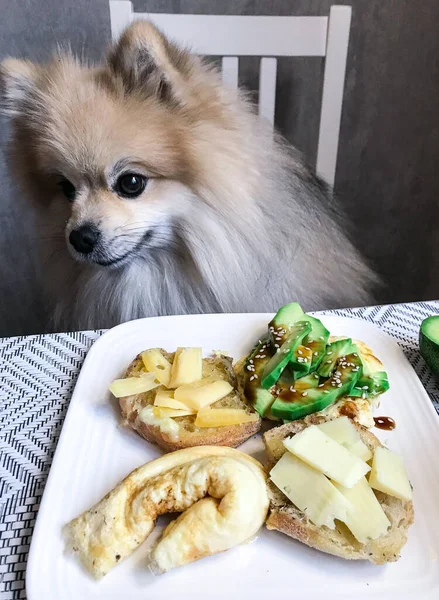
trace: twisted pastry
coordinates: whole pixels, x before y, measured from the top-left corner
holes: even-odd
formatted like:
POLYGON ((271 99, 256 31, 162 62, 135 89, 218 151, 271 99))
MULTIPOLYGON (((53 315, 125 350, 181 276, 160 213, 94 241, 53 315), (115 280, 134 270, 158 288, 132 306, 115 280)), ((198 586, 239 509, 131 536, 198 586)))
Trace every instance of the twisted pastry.
POLYGON ((163 456, 136 469, 99 502, 67 525, 69 544, 78 554, 85 567, 97 578, 102 577, 121 560, 130 555, 151 533, 158 515, 171 512, 182 512, 180 516, 169 524, 152 553, 151 569, 156 573, 163 573, 175 567, 181 566, 240 544, 252 537, 264 523, 269 505, 265 473, 260 463, 251 457, 232 448, 208 446, 180 450, 163 456))

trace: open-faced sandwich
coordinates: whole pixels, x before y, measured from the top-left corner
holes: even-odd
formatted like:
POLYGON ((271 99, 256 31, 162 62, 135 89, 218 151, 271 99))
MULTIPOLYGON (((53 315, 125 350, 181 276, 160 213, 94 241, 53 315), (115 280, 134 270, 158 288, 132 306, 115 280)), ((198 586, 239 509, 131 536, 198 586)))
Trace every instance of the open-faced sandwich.
POLYGON ((266 524, 268 528, 277 530, 316 549, 347 559, 363 559, 379 564, 396 561, 407 538, 407 531, 414 519, 411 487, 401 458, 383 446, 371 432, 346 417, 326 421, 323 417, 314 415, 307 423, 303 420, 295 421, 270 430, 263 435, 268 456, 270 500, 270 512, 266 524))
POLYGON ((259 430, 261 425, 261 417, 246 401, 239 389, 231 358, 218 353, 211 358, 202 358, 201 348, 179 348, 172 354, 156 347, 145 351, 135 358, 128 368, 124 378, 114 381, 110 386, 110 390, 119 400, 122 414, 128 424, 145 439, 157 444, 166 451, 201 445, 238 446, 259 430))
POLYGON ((330 333, 317 318, 303 312, 299 304, 295 302, 281 308, 269 324, 267 333, 257 342, 250 354, 235 365, 243 392, 248 401, 262 417, 282 420, 286 422, 304 418, 317 412, 328 418, 346 415, 370 429, 374 424, 372 411, 379 403, 379 396, 389 388, 388 378, 381 362, 363 342, 341 337, 330 337, 330 333))

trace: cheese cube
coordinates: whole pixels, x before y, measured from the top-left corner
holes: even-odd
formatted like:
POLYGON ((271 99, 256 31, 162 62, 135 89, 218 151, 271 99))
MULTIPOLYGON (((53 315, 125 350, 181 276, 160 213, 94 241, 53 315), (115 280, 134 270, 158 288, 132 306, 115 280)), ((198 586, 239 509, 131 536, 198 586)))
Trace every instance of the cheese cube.
POLYGON ((172 388, 176 388, 181 385, 188 384, 201 380, 202 376, 202 352, 201 348, 177 348, 171 370, 171 375, 169 383, 167 387, 172 388))
POLYGON ((370 469, 369 465, 359 458, 351 453, 344 447, 329 437, 315 425, 311 425, 302 432, 284 440, 284 446, 291 452, 299 458, 317 470, 346 487, 353 487, 370 469))
POLYGON ((373 453, 365 443, 361 439, 353 445, 348 448, 349 452, 353 454, 361 459, 366 462, 367 462, 373 457, 373 453))
POLYGON ((174 399, 174 392, 170 390, 167 390, 161 387, 157 390, 154 402, 155 406, 168 408, 180 410, 187 410, 189 409, 187 405, 174 399))
POLYGON ((221 399, 230 393, 234 389, 226 380, 220 380, 206 379, 191 385, 192 384, 179 386, 175 391, 174 398, 179 401, 196 410, 206 407, 221 399))
POLYGON ((146 373, 136 377, 132 377, 114 380, 109 387, 109 391, 117 398, 140 394, 151 390, 159 386, 161 384, 155 380, 155 373, 146 373))
POLYGON ((362 441, 359 433, 355 426, 349 418, 344 416, 332 420, 318 425, 318 428, 331 438, 345 447, 353 454, 366 462, 372 458, 372 453, 363 441, 362 441))
POLYGON ((383 535, 385 535, 390 523, 374 493, 364 476, 353 488, 347 488, 335 482, 334 485, 351 504, 352 506, 348 511, 347 515, 343 520, 352 533, 359 542, 365 544, 371 539, 376 539, 383 535))
POLYGON ((270 472, 270 479, 288 498, 299 510, 303 511, 316 526, 326 526, 331 529, 335 528, 335 519, 344 521, 351 507, 350 503, 323 474, 309 466, 287 451, 270 472))
POLYGON ((159 349, 154 348, 144 351, 141 355, 142 361, 147 371, 154 373, 157 380, 168 388, 171 374, 171 363, 167 360, 159 349))
POLYGON ((373 488, 402 500, 412 500, 412 491, 402 459, 399 455, 383 447, 378 447, 375 451, 369 481, 369 485, 373 488))
POLYGON ((189 409, 183 410, 176 409, 164 407, 160 407, 154 406, 153 409, 153 415, 158 418, 167 418, 171 417, 171 418, 188 416, 196 414, 195 412, 189 409))
POLYGON ((222 408, 216 409, 204 408, 198 412, 195 422, 195 426, 203 428, 204 427, 216 427, 238 425, 244 423, 258 421, 258 415, 254 414, 248 414, 244 409, 234 409, 222 408))

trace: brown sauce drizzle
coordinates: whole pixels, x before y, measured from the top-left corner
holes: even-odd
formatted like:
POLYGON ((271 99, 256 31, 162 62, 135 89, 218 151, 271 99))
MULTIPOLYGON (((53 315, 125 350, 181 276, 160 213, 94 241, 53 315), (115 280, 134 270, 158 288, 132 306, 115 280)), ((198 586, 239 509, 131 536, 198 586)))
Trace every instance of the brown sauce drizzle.
POLYGON ((396 424, 393 418, 384 416, 382 417, 374 417, 375 428, 376 427, 380 429, 389 431, 395 429, 396 425, 396 424))

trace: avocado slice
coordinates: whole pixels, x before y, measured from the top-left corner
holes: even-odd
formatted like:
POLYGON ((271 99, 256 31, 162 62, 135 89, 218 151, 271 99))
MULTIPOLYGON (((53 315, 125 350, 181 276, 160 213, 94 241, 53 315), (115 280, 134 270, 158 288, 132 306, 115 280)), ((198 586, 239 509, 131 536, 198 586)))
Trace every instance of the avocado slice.
POLYGON ((286 340, 290 330, 295 323, 300 320, 304 320, 304 313, 299 303, 293 302, 281 307, 268 325, 268 329, 270 334, 272 343, 276 347, 280 347, 286 340))
POLYGON ((297 348, 294 352, 289 363, 291 367, 296 374, 296 378, 306 375, 310 372, 312 363, 312 357, 313 357, 311 348, 301 344, 297 348))
POLYGON ((321 362, 325 353, 330 333, 324 326, 320 320, 305 313, 305 319, 310 323, 312 328, 310 334, 304 339, 304 346, 310 349, 312 354, 312 360, 310 370, 312 372, 316 370, 321 362))
POLYGON ((286 341, 278 348, 273 356, 266 364, 263 371, 261 383, 263 388, 268 389, 274 385, 278 380, 282 372, 291 359, 295 351, 301 343, 304 338, 311 330, 311 325, 305 321, 297 321, 290 329, 286 341))
POLYGON ((382 371, 367 375, 365 373, 365 368, 363 363, 363 375, 357 382, 350 392, 350 396, 368 398, 381 394, 388 390, 390 386, 386 372, 382 371))
POLYGON ((269 390, 262 388, 260 383, 265 366, 270 359, 275 354, 275 350, 270 342, 270 337, 267 333, 254 347, 247 358, 244 367, 244 394, 247 400, 262 417, 266 415, 275 399, 275 397, 269 390))
POLYGON ((439 315, 435 315, 426 318, 422 321, 419 334, 419 346, 421 355, 434 374, 439 374, 439 315))
MULTIPOLYGON (((335 364, 337 368, 331 377, 316 387, 310 387, 301 392, 295 388, 281 391, 271 407, 271 415, 289 421, 300 419, 310 414, 324 409, 341 397, 349 395, 351 390, 356 384, 362 373, 362 362, 357 349, 355 345, 351 344, 353 352, 339 357, 335 364)), ((307 376, 312 377, 313 374, 307 376)))
POLYGON ((358 350, 349 337, 345 339, 338 340, 328 345, 319 365, 317 372, 321 377, 329 377, 334 369, 336 364, 340 357, 345 356, 348 354, 354 353, 358 354, 358 350))

